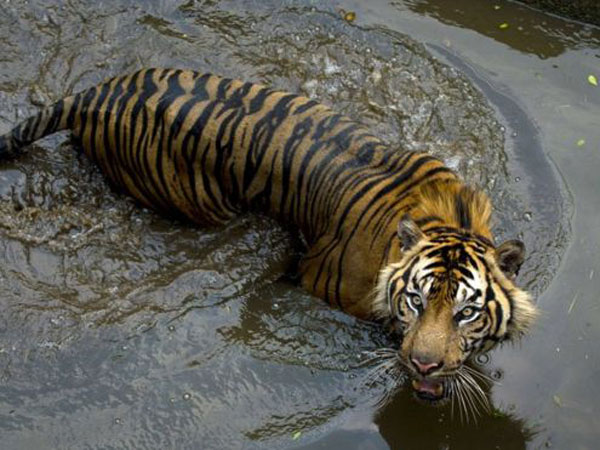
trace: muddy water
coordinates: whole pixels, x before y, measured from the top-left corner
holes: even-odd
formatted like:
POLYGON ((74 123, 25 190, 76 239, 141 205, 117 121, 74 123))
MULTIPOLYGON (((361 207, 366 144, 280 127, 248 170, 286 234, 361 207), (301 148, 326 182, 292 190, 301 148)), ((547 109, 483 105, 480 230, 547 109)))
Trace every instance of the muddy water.
MULTIPOLYGON (((517 56, 528 51, 543 62, 569 50, 583 52, 595 47, 595 31, 554 19, 543 29, 535 28, 539 14, 520 12, 532 50, 516 47, 498 67, 474 64, 459 51, 461 27, 471 28, 465 46, 486 62, 486 52, 510 44, 496 33, 493 15, 489 27, 460 22, 438 2, 369 2, 369 8, 351 2, 145 1, 41 1, 5 1, 0 12, 0 127, 4 130, 42 105, 111 76, 147 66, 187 67, 265 83, 313 96, 366 124, 396 146, 431 151, 471 182, 486 188, 495 201, 497 236, 524 238, 530 254, 519 280, 538 296, 546 315, 536 334, 521 347, 508 347, 478 362, 498 383, 490 389, 495 408, 474 423, 465 423, 448 408, 433 409, 414 402, 407 388, 391 394, 383 383, 363 386, 369 368, 361 367, 361 353, 389 342, 380 329, 325 306, 295 286, 288 272, 298 254, 298 240, 266 217, 243 217, 218 230, 204 230, 145 211, 109 187, 66 134, 44 139, 21 160, 2 164, 0 172, 0 336, 0 431, 7 448, 422 448, 519 448, 555 442, 593 443, 595 430, 582 419, 582 411, 594 410, 592 398, 570 397, 581 390, 571 387, 562 393, 548 369, 557 364, 547 345, 554 329, 551 320, 583 320, 588 299, 583 291, 567 317, 564 297, 555 302, 557 272, 572 281, 564 254, 571 239, 572 185, 548 158, 549 133, 539 124, 557 104, 532 113, 518 93, 489 76, 515 64, 513 76, 521 85, 531 71, 517 56), (355 24, 344 21, 339 14, 342 7, 359 13, 355 24), (433 44, 429 50, 401 32, 433 44), (541 49, 543 39, 556 44, 541 49), (582 431, 569 431, 574 421, 582 431), (388 393, 388 404, 377 403, 388 393)), ((587 360, 565 360, 583 379, 599 356, 588 351, 587 360)), ((583 119, 575 136, 586 136, 588 154, 598 142, 596 130, 583 119)), ((574 324, 562 333, 573 351, 584 330, 574 324)), ((586 107, 597 112, 597 97, 586 97, 586 107)), ((566 121, 555 124, 552 132, 567 131, 566 121)), ((589 252, 594 242, 591 237, 579 244, 589 252)), ((598 335, 589 317, 589 337, 598 335)), ((536 90, 524 89, 531 99, 536 90)))

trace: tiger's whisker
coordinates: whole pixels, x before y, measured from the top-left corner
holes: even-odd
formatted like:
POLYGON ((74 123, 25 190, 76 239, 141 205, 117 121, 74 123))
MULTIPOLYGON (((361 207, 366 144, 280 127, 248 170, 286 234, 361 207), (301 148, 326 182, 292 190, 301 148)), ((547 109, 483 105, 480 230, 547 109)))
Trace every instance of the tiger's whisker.
POLYGON ((489 399, 479 385, 469 373, 464 372, 459 374, 470 387, 472 391, 474 398, 485 410, 489 412, 490 408, 489 399))
POLYGON ((490 411, 490 405, 488 397, 486 395, 479 385, 473 382, 473 386, 472 384, 473 389, 474 399, 478 401, 482 408, 488 412, 490 411))
POLYGON ((366 386, 374 383, 378 379, 385 373, 395 366, 395 361, 390 358, 384 360, 380 362, 368 372, 361 383, 361 385, 366 386))
POLYGON ((451 416, 452 420, 454 418, 454 414, 456 391, 455 383, 456 383, 454 379, 450 379, 449 381, 451 401, 451 416))
POLYGON ((477 417, 480 415, 479 410, 473 398, 473 392, 471 386, 467 383, 464 384, 465 388, 465 392, 466 394, 465 396, 466 400, 469 405, 469 410, 473 419, 473 423, 477 423, 477 417))
POLYGON ((457 385, 459 394, 458 398, 460 406, 459 413, 460 411, 460 418, 461 422, 464 421, 468 423, 469 422, 469 418, 465 396, 464 387, 457 378, 457 385))
POLYGON ((463 368, 472 375, 481 379, 486 382, 492 383, 495 384, 499 384, 497 380, 496 380, 490 376, 476 369, 466 365, 464 365, 463 368))

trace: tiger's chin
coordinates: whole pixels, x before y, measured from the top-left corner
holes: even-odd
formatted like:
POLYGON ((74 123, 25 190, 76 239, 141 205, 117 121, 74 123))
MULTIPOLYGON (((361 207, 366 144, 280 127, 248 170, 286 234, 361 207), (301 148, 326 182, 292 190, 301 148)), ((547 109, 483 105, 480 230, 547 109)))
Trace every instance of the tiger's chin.
POLYGON ((417 399, 431 405, 439 406, 444 404, 449 398, 451 394, 449 385, 444 378, 432 377, 419 377, 413 378, 412 383, 413 393, 417 399))

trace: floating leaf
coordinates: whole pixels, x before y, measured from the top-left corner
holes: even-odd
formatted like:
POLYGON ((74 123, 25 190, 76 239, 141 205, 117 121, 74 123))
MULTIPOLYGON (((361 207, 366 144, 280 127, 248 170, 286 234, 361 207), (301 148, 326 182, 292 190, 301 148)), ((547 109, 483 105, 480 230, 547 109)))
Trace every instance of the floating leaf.
POLYGON ((554 395, 553 398, 554 403, 559 407, 562 407, 563 405, 561 398, 557 395, 554 395))
POLYGON ((345 13, 344 18, 347 22, 353 22, 356 18, 356 13, 352 11, 348 11, 350 12, 345 13))
POLYGON ((585 139, 579 139, 576 144, 577 144, 578 147, 580 147, 584 146, 586 142, 585 139))
POLYGON ((590 74, 587 79, 590 84, 594 86, 598 86, 598 81, 595 75, 590 74))
POLYGON ((297 431, 292 434, 292 439, 295 440, 299 439, 302 433, 301 431, 297 431))
POLYGON ((509 24, 505 22, 505 23, 500 24, 499 27, 501 29, 507 29, 509 26, 509 24))

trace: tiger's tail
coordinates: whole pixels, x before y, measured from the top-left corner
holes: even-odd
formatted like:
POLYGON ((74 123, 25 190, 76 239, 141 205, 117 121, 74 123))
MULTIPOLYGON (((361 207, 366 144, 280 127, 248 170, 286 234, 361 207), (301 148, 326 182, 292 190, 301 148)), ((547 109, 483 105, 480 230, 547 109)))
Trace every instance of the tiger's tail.
POLYGON ((67 117, 71 109, 74 107, 73 102, 75 96, 62 99, 50 106, 44 108, 38 113, 23 121, 7 133, 0 136, 0 160, 16 157, 23 152, 24 147, 41 138, 55 132, 69 128, 67 117))

